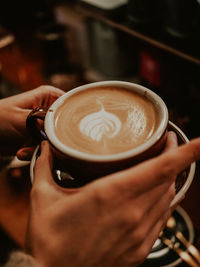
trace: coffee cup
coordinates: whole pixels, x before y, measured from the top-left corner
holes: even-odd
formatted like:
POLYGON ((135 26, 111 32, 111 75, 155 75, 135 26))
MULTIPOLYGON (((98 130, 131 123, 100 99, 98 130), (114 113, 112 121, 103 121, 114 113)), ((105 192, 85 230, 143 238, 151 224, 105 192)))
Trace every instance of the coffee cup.
POLYGON ((59 98, 45 111, 41 106, 32 111, 27 118, 27 127, 36 138, 47 139, 55 157, 55 161, 56 169, 73 177, 73 187, 84 185, 92 180, 132 166, 137 163, 154 156, 160 153, 165 143, 168 125, 168 111, 166 106, 162 99, 152 91, 140 85, 133 83, 121 81, 102 81, 83 85, 72 90, 66 93, 59 98), (44 130, 38 130, 37 119, 44 119, 44 130))

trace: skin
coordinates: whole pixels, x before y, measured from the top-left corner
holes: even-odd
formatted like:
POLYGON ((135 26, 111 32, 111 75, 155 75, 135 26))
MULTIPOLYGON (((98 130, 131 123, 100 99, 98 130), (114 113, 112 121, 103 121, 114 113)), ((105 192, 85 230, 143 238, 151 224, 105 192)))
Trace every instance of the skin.
MULTIPOLYGON (((55 88, 51 86, 40 86, 39 88, 23 93, 0 100, 0 140, 1 154, 7 153, 8 154, 15 154, 18 149, 26 143, 26 145, 31 142, 30 138, 30 134, 26 131, 26 119, 31 110, 37 107, 48 107, 60 96, 64 93, 62 90, 55 88)), ((26 158, 26 157, 32 149, 27 147, 19 151, 19 158, 26 158)))
POLYGON ((43 266, 98 266, 110 267, 115 266, 137 266, 144 261, 172 211, 170 204, 175 195, 174 182, 177 174, 188 166, 194 161, 200 159, 200 138, 177 148, 175 133, 169 132, 165 152, 158 156, 129 169, 104 177, 85 186, 78 190, 73 190, 61 188, 54 183, 51 172, 52 156, 48 143, 43 141, 41 155, 35 164, 35 176, 31 194, 31 205, 27 238, 28 251, 34 255, 43 266))

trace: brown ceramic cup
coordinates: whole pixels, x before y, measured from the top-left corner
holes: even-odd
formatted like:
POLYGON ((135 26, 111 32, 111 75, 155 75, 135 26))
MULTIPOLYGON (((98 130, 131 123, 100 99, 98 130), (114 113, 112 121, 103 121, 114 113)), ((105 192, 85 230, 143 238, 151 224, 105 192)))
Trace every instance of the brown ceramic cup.
POLYGON ((121 81, 103 81, 80 86, 66 93, 59 98, 46 110, 40 107, 30 113, 27 119, 27 127, 36 138, 43 139, 47 139, 55 157, 55 168, 63 173, 67 173, 73 182, 73 187, 78 187, 102 176, 128 168, 144 160, 152 157, 160 153, 165 143, 168 127, 168 111, 166 106, 162 99, 152 91, 140 85, 133 83, 121 81), (151 106, 150 110, 143 111, 143 106, 137 110, 137 104, 132 99, 136 94, 143 103, 149 102, 151 106), (143 130, 148 131, 137 144, 133 144, 143 130), (37 119, 44 120, 44 129, 38 129, 37 119), (66 131, 67 139, 67 145, 63 140, 62 132, 66 131), (147 126, 149 118, 153 121, 154 126, 147 126), (93 108, 96 102, 98 102, 98 108, 93 108), (105 100, 107 96, 107 91, 109 95, 109 101, 105 100), (117 137, 121 133, 120 139, 112 139, 117 137), (90 142, 94 148, 90 151, 90 142), (83 148, 79 148, 83 144, 87 145, 83 148), (71 146, 71 141, 77 144, 71 146), (142 112, 142 120, 140 117, 140 112, 142 112), (76 115, 76 109, 80 111, 76 115), (103 151, 105 146, 106 152, 103 151), (130 144, 128 140, 132 140, 130 144))

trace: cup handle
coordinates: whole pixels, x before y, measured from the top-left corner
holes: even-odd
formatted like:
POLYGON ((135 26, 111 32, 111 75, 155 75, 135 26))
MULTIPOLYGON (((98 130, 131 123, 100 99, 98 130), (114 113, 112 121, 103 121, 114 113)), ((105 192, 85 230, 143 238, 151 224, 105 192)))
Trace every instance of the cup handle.
POLYGON ((46 140, 48 139, 46 134, 43 128, 44 122, 42 126, 42 127, 38 120, 43 121, 44 121, 46 114, 48 109, 46 108, 38 107, 34 109, 29 113, 29 114, 26 120, 26 127, 27 129, 36 140, 37 141, 41 142, 42 140, 46 140))

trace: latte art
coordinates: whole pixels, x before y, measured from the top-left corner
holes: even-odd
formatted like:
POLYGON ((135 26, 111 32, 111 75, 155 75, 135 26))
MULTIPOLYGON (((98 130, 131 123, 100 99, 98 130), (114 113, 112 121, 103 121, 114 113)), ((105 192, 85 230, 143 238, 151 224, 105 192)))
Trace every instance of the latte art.
MULTIPOLYGON (((148 122, 146 117, 143 111, 144 110, 139 110, 139 108, 135 108, 133 107, 128 113, 126 124, 127 131, 132 133, 132 135, 135 141, 143 135, 147 126, 148 122)), ((147 137, 152 135, 154 128, 152 128, 149 132, 147 136, 147 137)))
POLYGON ((106 87, 98 87, 76 93, 67 98, 63 104, 57 109, 54 117, 55 127, 55 134, 62 143, 69 147, 79 151, 91 154, 104 155, 108 155, 125 152, 138 146, 145 142, 153 135, 157 128, 158 118, 155 107, 146 97, 122 88, 106 87))
POLYGON ((104 136, 109 137, 107 138, 112 138, 117 135, 121 128, 121 123, 119 118, 113 114, 106 111, 102 107, 101 111, 94 113, 88 115, 82 119, 79 126, 81 133, 86 135, 95 141, 100 142, 104 136))

